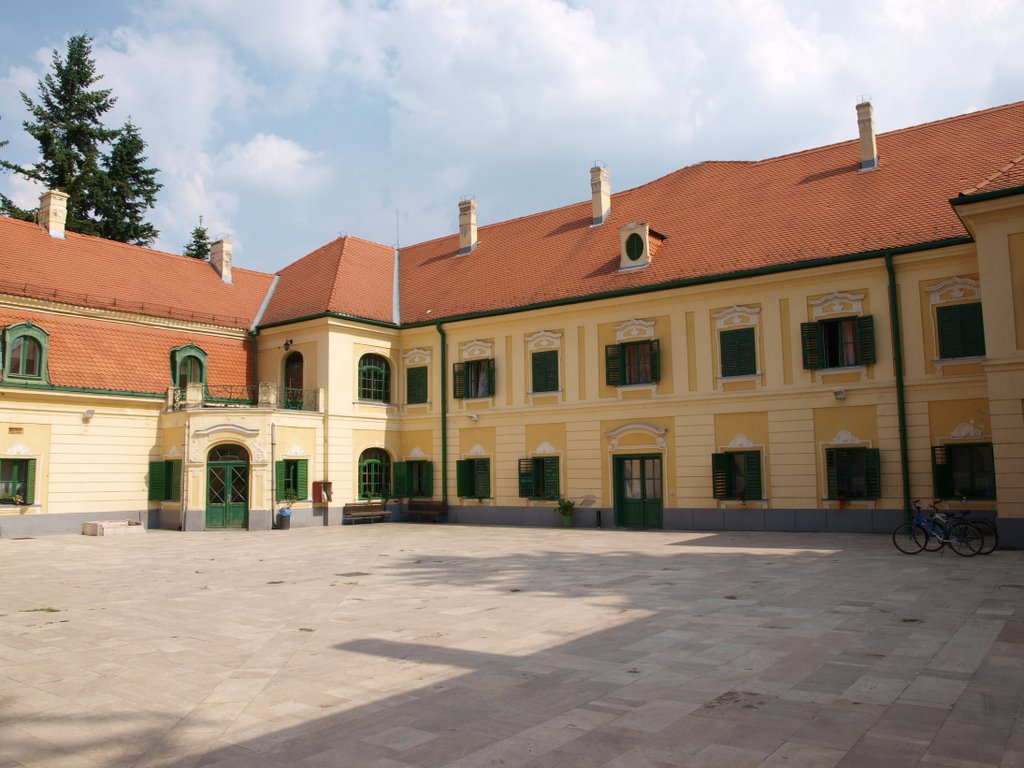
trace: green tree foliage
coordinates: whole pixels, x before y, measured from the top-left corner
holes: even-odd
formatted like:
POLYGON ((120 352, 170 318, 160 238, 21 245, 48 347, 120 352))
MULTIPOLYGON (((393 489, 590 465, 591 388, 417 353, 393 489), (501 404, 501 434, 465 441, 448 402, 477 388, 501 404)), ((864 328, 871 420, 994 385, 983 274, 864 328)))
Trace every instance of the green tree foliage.
POLYGON ((137 128, 129 120, 122 129, 108 156, 103 160, 101 182, 95 209, 98 219, 98 234, 103 237, 139 245, 150 245, 160 233, 144 220, 145 212, 155 205, 156 194, 161 186, 155 179, 157 169, 145 168, 144 163, 147 158, 143 155, 146 145, 137 128))
POLYGON ((183 255, 193 258, 200 259, 208 259, 211 251, 211 243, 209 238, 207 229, 203 226, 202 219, 200 215, 199 224, 192 230, 190 242, 183 248, 183 255))
MULTIPOLYGON (((117 103, 109 89, 93 88, 100 79, 92 55, 92 39, 80 34, 68 40, 65 58, 54 49, 51 70, 39 83, 38 102, 23 92, 21 97, 32 118, 23 124, 25 129, 39 144, 40 161, 28 167, 5 162, 0 164, 26 178, 39 182, 48 189, 59 189, 69 194, 67 226, 69 230, 145 245, 150 244, 160 233, 142 219, 145 210, 153 207, 160 186, 155 180, 157 170, 143 167, 145 142, 130 121, 120 130, 106 128, 101 118, 117 103)), ((2 202, 5 211, 16 215, 18 210, 5 198, 2 202)))
MULTIPOLYGON (((0 214, 19 219, 30 221, 34 219, 34 212, 23 209, 19 207, 7 196, 0 193, 0 214)), ((1 158, 0 159, 0 168, 9 172, 18 170, 17 166, 1 158)), ((4 140, 0 142, 0 150, 8 145, 10 141, 4 140)))

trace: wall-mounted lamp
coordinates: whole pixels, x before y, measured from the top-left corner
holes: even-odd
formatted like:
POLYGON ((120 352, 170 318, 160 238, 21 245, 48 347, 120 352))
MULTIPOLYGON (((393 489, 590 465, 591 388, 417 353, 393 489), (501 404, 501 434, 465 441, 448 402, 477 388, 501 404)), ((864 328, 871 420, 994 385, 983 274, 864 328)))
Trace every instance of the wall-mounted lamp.
POLYGON ((287 339, 284 343, 283 347, 285 351, 287 351, 292 347, 294 343, 292 339, 287 339))
POLYGON ((82 417, 83 422, 89 422, 94 416, 96 412, 92 409, 88 409, 83 412, 82 417))
POLYGON ((478 414, 474 413, 470 413, 472 414, 468 414, 469 421, 476 422, 480 419, 479 418, 478 414))
POLYGON ((844 401, 847 397, 847 392, 843 389, 838 389, 833 392, 834 398, 838 401, 844 401))

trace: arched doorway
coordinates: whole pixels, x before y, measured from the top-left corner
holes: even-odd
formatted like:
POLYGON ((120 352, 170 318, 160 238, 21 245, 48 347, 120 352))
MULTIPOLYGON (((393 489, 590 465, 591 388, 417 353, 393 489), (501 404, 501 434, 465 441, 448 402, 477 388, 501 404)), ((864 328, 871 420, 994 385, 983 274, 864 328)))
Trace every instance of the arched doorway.
POLYGON ((299 410, 303 409, 304 364, 303 357, 298 351, 290 353, 286 358, 284 365, 284 393, 283 402, 285 408, 299 410))
POLYGON ((209 451, 207 462, 207 482, 206 529, 246 528, 248 524, 249 486, 249 453, 244 446, 229 443, 216 446, 209 451))

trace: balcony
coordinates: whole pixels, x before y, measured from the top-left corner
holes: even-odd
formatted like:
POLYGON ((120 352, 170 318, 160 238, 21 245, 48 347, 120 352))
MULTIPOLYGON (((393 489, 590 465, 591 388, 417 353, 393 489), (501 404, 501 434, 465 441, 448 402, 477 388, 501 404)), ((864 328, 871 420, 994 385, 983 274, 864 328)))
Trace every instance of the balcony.
POLYGON ((186 388, 169 388, 167 402, 168 410, 177 411, 217 408, 224 409, 253 408, 290 410, 310 412, 320 412, 321 390, 312 390, 281 387, 271 382, 262 382, 258 385, 207 385, 200 383, 189 384, 186 388))

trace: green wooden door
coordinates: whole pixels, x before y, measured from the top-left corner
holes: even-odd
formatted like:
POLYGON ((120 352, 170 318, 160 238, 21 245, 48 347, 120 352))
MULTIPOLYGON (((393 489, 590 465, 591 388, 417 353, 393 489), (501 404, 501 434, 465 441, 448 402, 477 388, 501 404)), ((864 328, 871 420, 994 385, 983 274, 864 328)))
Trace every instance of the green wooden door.
POLYGON ((249 466, 247 462, 208 462, 206 521, 206 529, 247 528, 249 466))
POLYGON ((663 507, 661 457, 657 455, 645 455, 641 456, 615 456, 615 523, 616 527, 639 528, 661 528, 663 507))

